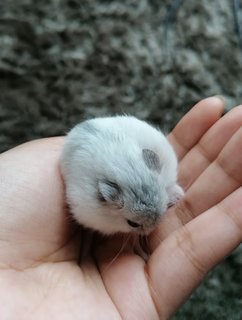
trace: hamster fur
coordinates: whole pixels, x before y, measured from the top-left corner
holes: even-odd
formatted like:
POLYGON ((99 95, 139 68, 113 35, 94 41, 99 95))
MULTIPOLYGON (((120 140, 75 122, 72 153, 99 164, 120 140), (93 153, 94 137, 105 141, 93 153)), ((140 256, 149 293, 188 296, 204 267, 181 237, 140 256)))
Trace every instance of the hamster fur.
POLYGON ((181 187, 177 183, 177 160, 174 150, 162 132, 143 121, 131 116, 114 116, 116 117, 96 118, 85 121, 75 126, 66 137, 61 157, 61 171, 65 182, 67 202, 76 221, 86 227, 99 231, 104 234, 112 234, 118 232, 135 232, 141 234, 148 234, 156 226, 166 209, 180 199, 183 194, 181 187))

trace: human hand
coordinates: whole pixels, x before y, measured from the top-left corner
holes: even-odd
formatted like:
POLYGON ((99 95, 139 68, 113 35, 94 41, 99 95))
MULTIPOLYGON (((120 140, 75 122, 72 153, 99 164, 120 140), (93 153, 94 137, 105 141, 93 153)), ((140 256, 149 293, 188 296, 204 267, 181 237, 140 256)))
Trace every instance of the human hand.
POLYGON ((180 159, 179 174, 181 183, 187 190, 184 200, 177 206, 169 209, 161 224, 149 239, 151 255, 147 262, 133 253, 132 248, 126 245, 120 253, 120 237, 115 237, 97 243, 93 255, 78 264, 80 249, 79 237, 69 217, 65 205, 63 185, 59 170, 58 161, 63 139, 59 138, 44 139, 24 144, 5 153, 0 156, 0 178, 1 206, 0 253, 0 319, 32 319, 168 319, 187 297, 211 268, 228 254, 240 243, 242 235, 239 228, 242 222, 238 212, 241 206, 240 170, 242 161, 241 142, 241 108, 236 108, 216 123, 223 109, 221 100, 214 98, 210 98, 203 101, 182 119, 169 138, 176 150, 180 159), (200 150, 205 150, 210 160, 201 157, 200 150), (236 180, 227 178, 236 176, 236 180))

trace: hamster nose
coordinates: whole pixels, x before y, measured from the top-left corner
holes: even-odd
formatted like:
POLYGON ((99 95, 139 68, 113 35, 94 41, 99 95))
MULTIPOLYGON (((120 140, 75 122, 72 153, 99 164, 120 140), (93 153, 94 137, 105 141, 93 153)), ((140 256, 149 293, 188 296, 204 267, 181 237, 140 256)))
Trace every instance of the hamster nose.
POLYGON ((137 223, 130 220, 127 220, 127 222, 131 227, 136 228, 140 227, 141 225, 137 223))

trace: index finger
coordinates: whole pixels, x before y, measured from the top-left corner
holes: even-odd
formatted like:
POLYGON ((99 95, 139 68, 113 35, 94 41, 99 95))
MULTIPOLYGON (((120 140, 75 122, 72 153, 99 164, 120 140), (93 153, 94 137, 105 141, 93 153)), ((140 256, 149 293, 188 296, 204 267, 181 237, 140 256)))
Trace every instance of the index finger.
POLYGON ((177 155, 178 159, 181 160, 186 154, 200 139, 205 133, 221 116, 223 112, 224 108, 224 100, 219 96, 213 96, 205 99, 197 103, 179 122, 173 130, 168 136, 169 141, 173 146, 177 155))

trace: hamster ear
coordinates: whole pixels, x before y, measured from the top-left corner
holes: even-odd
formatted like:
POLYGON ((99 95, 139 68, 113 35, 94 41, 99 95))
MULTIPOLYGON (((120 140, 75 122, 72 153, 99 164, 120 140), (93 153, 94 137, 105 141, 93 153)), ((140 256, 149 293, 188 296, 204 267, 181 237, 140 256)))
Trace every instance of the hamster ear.
POLYGON ((105 180, 98 182, 98 192, 100 201, 107 202, 116 206, 119 208, 122 208, 124 204, 123 205, 123 201, 120 187, 115 183, 105 180))
POLYGON ((145 163, 149 169, 154 170, 160 172, 161 170, 161 165, 159 157, 155 152, 149 149, 142 149, 142 155, 145 163))

